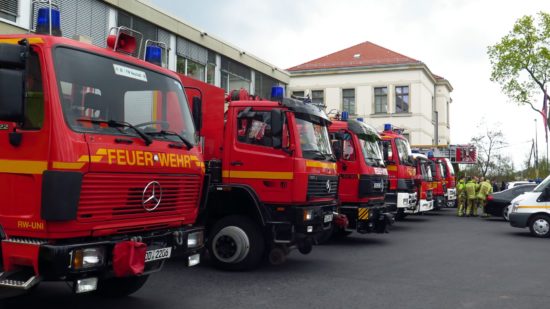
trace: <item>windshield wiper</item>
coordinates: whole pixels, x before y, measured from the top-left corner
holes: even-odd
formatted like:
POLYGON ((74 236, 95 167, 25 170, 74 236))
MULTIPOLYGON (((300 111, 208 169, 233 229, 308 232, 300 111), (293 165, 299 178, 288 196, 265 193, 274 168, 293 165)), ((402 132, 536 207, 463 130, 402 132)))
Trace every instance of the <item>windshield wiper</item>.
POLYGON ((181 135, 175 132, 171 131, 161 130, 162 131, 152 132, 146 132, 146 134, 154 136, 160 135, 165 136, 175 136, 177 137, 184 143, 188 150, 192 149, 194 147, 193 144, 184 137, 181 135))
POLYGON ((117 128, 126 127, 131 129, 137 133, 137 135, 143 139, 147 147, 148 146, 153 142, 153 141, 151 137, 147 135, 142 131, 129 123, 121 121, 113 120, 102 120, 92 119, 82 118, 78 118, 77 121, 85 122, 89 122, 93 124, 105 124, 110 127, 117 128))

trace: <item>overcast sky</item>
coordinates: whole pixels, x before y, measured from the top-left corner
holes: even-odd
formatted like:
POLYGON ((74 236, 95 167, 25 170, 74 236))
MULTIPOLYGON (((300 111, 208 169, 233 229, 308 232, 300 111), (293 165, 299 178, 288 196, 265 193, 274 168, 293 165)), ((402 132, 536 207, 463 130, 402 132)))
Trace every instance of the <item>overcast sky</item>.
MULTIPOLYGON (((490 82, 490 65, 486 52, 488 46, 494 44, 510 31, 515 21, 523 15, 534 15, 540 11, 550 12, 550 0, 489 1, 485 0, 442 0, 422 1, 390 0, 386 1, 358 0, 325 1, 317 0, 228 0, 224 1, 208 0, 195 1, 145 0, 155 6, 180 18, 185 22, 281 68, 288 68, 343 49, 365 41, 369 41, 426 63, 432 72, 449 80, 453 87, 451 110, 451 144, 467 143, 477 133, 476 126, 483 121, 490 127, 500 126, 510 146, 503 150, 514 159, 516 169, 522 168, 535 134, 535 118, 537 118, 540 157, 546 152, 542 119, 526 106, 517 106, 500 93, 500 85, 490 82)), ((538 108, 542 105, 542 96, 537 103, 538 108)))

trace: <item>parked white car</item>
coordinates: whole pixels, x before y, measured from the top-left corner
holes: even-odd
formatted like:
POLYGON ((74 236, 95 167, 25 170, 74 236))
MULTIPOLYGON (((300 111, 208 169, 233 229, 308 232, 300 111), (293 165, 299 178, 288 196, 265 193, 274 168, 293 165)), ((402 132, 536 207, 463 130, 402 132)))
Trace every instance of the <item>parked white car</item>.
POLYGON ((529 184, 533 182, 525 181, 511 181, 513 182, 508 182, 506 186, 506 189, 508 189, 512 188, 516 186, 527 184, 529 184))
POLYGON ((531 234, 536 237, 550 237, 550 175, 531 192, 527 192, 513 200, 509 218, 511 226, 521 228, 529 227, 531 234))

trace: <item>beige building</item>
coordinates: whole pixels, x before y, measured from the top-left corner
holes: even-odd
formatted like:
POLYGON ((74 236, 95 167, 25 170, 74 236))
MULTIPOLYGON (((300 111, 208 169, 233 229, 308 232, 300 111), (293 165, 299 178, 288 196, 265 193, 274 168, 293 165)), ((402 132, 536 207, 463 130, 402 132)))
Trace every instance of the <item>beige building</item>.
POLYGON ((450 141, 449 107, 452 101, 450 94, 453 88, 447 80, 432 73, 424 63, 368 42, 360 44, 288 69, 291 75, 288 92, 300 96, 309 96, 313 102, 323 103, 328 111, 347 111, 352 118, 361 118, 381 131, 386 123, 405 129, 405 134, 413 145, 448 145, 450 141))
MULTIPOLYGON (((241 49, 215 37, 211 34, 196 28, 163 11, 153 7, 149 4, 138 0, 54 0, 59 6, 61 13, 61 28, 63 36, 71 38, 77 36, 86 36, 96 45, 104 47, 111 27, 126 26, 143 33, 144 41, 148 39, 165 43, 168 48, 167 66, 171 69, 229 90, 244 88, 250 92, 266 98, 270 97, 272 85, 286 85, 289 81, 289 73, 273 65, 241 49)), ((23 33, 34 26, 31 24, 32 0, 0 0, 0 34, 23 33)))

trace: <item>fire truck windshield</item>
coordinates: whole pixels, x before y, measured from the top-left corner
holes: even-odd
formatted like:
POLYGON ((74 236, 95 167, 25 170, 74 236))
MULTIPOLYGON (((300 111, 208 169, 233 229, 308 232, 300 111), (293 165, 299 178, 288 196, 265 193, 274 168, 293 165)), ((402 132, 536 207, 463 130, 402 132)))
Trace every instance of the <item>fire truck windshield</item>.
POLYGON ((195 130, 181 83, 177 80, 151 70, 109 58, 86 52, 58 46, 55 50, 55 68, 62 107, 66 123, 75 131, 108 134, 137 136, 140 130, 152 138, 180 142, 185 139, 186 144, 195 142, 195 130), (129 129, 128 127, 107 125, 116 122, 129 124, 138 129, 129 129))
POLYGON ((368 140, 360 138, 359 139, 365 161, 366 164, 370 166, 384 167, 384 162, 382 154, 378 142, 374 139, 368 140))
POLYGON ((449 159, 445 158, 444 161, 447 167, 447 170, 450 176, 454 176, 455 174, 454 168, 453 167, 449 159))
POLYGON ((409 158, 411 154, 412 153, 408 142, 404 139, 400 138, 396 138, 395 141, 399 159, 400 163, 406 165, 412 165, 412 164, 409 158))
POLYGON ((421 164, 423 179, 427 181, 432 181, 432 174, 431 165, 428 160, 428 162, 422 162, 421 164))
POLYGON ((300 144, 304 158, 319 160, 327 160, 334 161, 331 148, 327 127, 323 125, 314 123, 303 119, 297 118, 297 123, 300 135, 300 144))
POLYGON ((444 163, 441 161, 439 161, 439 165, 440 173, 442 178, 446 178, 447 176, 446 169, 444 163))

